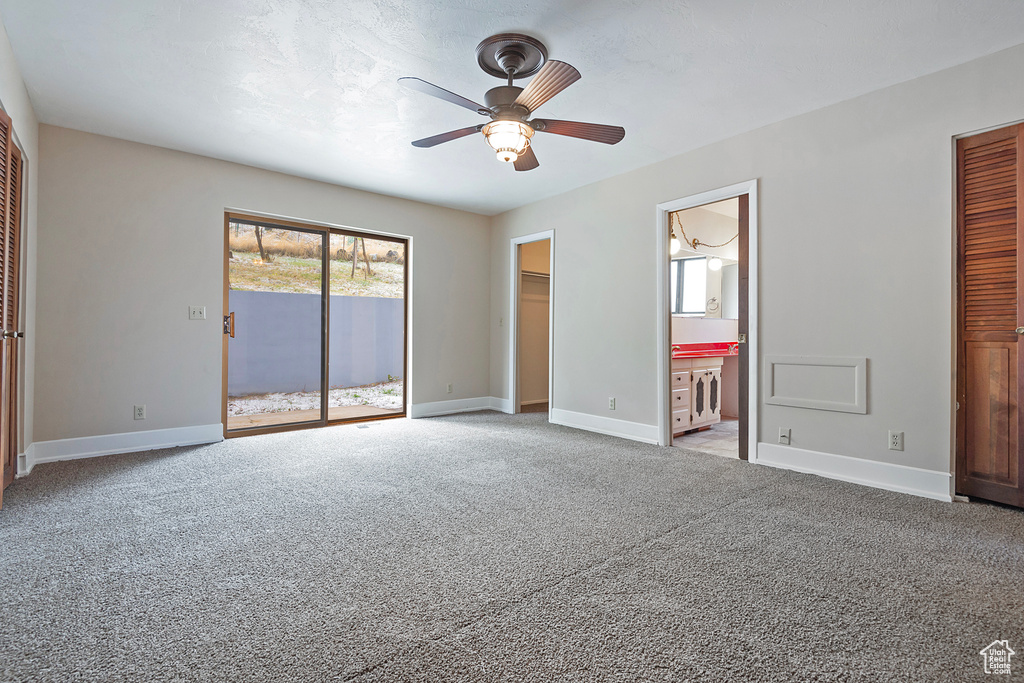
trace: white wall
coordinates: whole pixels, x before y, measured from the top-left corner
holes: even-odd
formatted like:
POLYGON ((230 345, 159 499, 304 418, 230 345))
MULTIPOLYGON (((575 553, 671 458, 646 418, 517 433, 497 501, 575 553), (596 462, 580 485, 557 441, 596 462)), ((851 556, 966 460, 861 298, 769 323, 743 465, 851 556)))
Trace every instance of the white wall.
POLYGON ((223 290, 224 210, 228 208, 412 236, 412 399, 414 403, 488 396, 488 218, 312 181, 207 158, 50 126, 41 126, 38 324, 35 437, 38 441, 220 423, 221 415, 221 314, 223 290), (188 321, 188 305, 206 305, 208 320, 188 321), (133 421, 132 405, 147 404, 147 420, 133 421))
POLYGON ((950 472, 953 371, 953 136, 1024 119, 1024 45, 985 58, 759 129, 662 162, 500 215, 493 220, 491 256, 491 395, 507 395, 507 338, 497 324, 507 312, 507 243, 511 237, 548 229, 556 230, 554 309, 554 408, 648 425, 657 425, 655 233, 656 204, 756 178, 760 180, 760 329, 761 353, 868 357, 868 413, 864 415, 761 405, 760 441, 770 441, 781 425, 792 429, 792 444, 802 449, 908 465, 940 472, 950 472), (906 431, 905 453, 886 450, 887 429, 906 431), (608 411, 608 396, 617 396, 617 412, 608 411))
POLYGON ((27 187, 23 187, 23 229, 21 245, 22 259, 21 324, 19 329, 25 332, 25 338, 19 342, 21 357, 21 376, 20 380, 22 421, 19 452, 24 452, 30 443, 34 428, 34 374, 36 351, 36 292, 37 270, 36 265, 39 198, 39 124, 4 28, 0 22, 0 104, 12 119, 15 138, 21 147, 27 170, 27 187))

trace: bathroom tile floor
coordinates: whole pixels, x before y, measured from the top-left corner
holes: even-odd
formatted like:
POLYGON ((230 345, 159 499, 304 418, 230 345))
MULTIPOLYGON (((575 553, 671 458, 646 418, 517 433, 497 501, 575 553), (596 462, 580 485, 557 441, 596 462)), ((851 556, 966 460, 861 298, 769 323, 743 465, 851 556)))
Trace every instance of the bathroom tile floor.
POLYGON ((674 437, 673 446, 709 454, 736 459, 738 458, 738 420, 734 418, 722 418, 722 422, 712 425, 709 429, 694 432, 685 435, 674 437))

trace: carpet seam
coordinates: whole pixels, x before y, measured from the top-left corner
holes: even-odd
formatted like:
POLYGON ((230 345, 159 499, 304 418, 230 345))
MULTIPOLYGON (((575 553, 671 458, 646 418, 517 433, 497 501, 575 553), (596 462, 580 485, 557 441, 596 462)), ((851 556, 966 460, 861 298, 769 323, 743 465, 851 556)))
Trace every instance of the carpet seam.
MULTIPOLYGON (((701 522, 731 507, 736 506, 749 499, 744 497, 729 502, 697 518, 685 521, 661 533, 651 536, 576 571, 565 575, 553 582, 530 591, 491 612, 486 612, 470 619, 449 632, 430 637, 408 648, 399 651, 383 660, 345 677, 340 680, 353 681, 367 675, 407 655, 432 644, 446 640, 463 632, 489 618, 496 617, 512 608, 524 605, 538 594, 561 585, 570 580, 587 574, 619 558, 624 557, 667 537, 684 528, 701 522)), ((767 487, 755 487, 752 491, 767 487)))

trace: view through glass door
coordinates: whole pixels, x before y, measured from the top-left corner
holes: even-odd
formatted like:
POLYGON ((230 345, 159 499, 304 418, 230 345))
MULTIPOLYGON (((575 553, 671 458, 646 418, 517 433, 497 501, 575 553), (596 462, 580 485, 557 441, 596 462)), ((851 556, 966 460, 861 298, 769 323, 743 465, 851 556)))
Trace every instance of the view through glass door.
POLYGON ((225 420, 227 436, 251 433, 405 415, 406 299, 406 241, 342 230, 270 223, 229 214, 227 226, 225 345, 225 420))

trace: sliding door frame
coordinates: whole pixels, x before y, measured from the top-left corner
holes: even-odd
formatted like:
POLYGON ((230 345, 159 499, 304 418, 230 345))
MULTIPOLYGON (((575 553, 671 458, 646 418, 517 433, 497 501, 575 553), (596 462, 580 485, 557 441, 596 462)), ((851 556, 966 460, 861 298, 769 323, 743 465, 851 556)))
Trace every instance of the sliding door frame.
POLYGON ((227 413, 229 369, 228 364, 228 350, 229 336, 222 328, 222 392, 221 401, 222 423, 225 438, 230 438, 347 424, 407 417, 409 409, 409 338, 410 334, 409 303, 409 279, 411 256, 411 237, 371 232, 348 227, 302 222, 265 215, 227 210, 224 215, 223 292, 223 320, 230 314, 230 270, 230 223, 238 222, 265 227, 321 233, 324 243, 321 255, 322 280, 321 287, 321 414, 319 420, 245 429, 229 430, 227 413), (393 414, 347 418, 331 420, 329 416, 330 362, 330 239, 334 235, 391 242, 402 245, 404 250, 403 279, 403 385, 402 410, 393 414))

